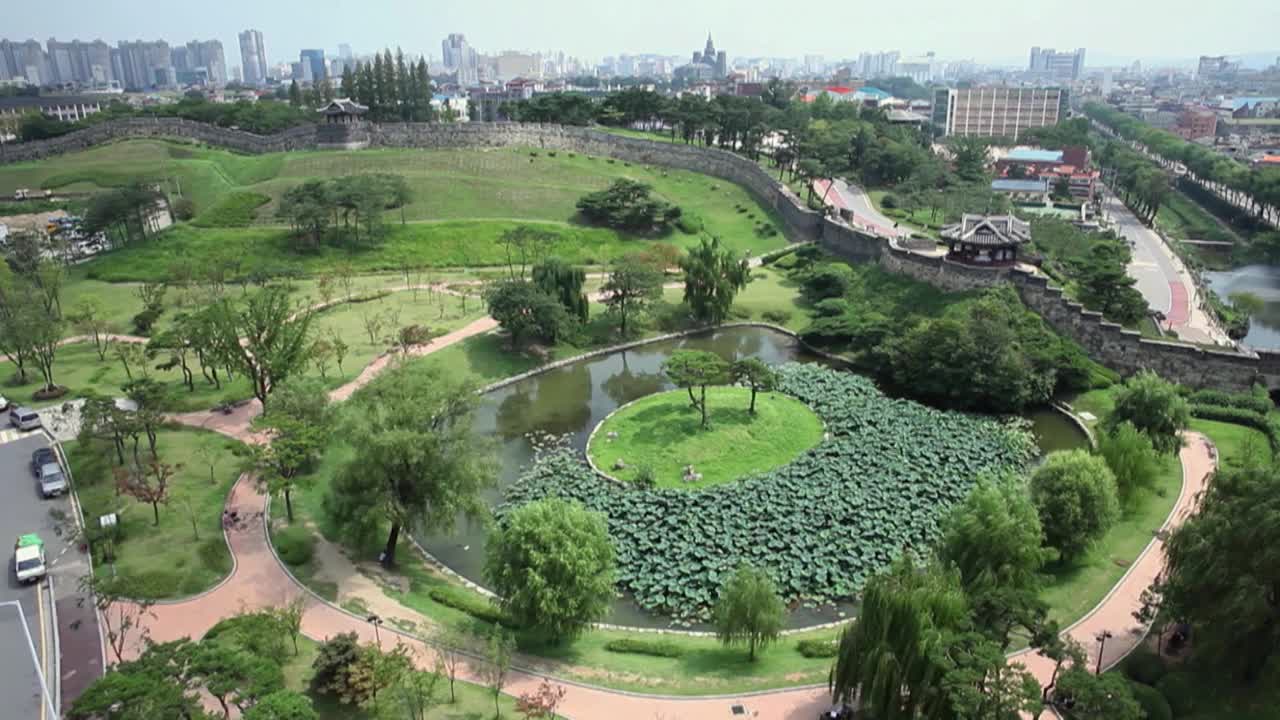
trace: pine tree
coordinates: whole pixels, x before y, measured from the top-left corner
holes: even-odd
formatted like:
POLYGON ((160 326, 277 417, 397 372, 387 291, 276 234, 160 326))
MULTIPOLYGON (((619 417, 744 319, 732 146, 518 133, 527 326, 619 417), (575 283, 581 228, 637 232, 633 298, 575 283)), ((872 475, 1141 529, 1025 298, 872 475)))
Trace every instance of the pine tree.
POLYGON ((397 84, 395 62, 390 50, 385 48, 382 69, 383 74, 380 82, 383 88, 383 120, 393 120, 398 116, 400 100, 397 84))
POLYGON ((299 107, 302 103, 302 97, 301 90, 296 79, 292 79, 289 89, 289 102, 292 107, 299 107))
POLYGON ((341 91, 344 98, 357 99, 356 82, 355 76, 358 71, 349 66, 344 66, 344 70, 341 81, 341 91))
POLYGON ((376 101, 376 92, 373 71, 373 69, 370 63, 364 63, 357 66, 357 88, 358 102, 363 105, 369 108, 371 113, 376 101))
POLYGON ((400 101, 399 116, 401 120, 407 122, 413 119, 412 114, 416 107, 415 99, 416 89, 413 85, 405 60, 402 49, 398 47, 396 52, 395 59, 396 82, 399 101, 400 101))
POLYGON ((370 73, 372 91, 371 95, 370 112, 372 118, 379 121, 383 120, 382 113, 386 105, 386 87, 384 83, 385 71, 381 54, 376 53, 370 73))

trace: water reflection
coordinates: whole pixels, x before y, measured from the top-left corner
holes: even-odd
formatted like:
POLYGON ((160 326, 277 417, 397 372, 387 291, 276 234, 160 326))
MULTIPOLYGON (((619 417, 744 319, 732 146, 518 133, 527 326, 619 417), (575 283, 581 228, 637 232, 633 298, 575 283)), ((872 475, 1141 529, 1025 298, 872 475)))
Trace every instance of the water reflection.
MULTIPOLYGON (((770 364, 825 361, 807 352, 790 336, 759 328, 732 328, 660 343, 581 361, 522 381, 487 394, 476 418, 477 431, 496 436, 500 466, 499 486, 488 494, 491 504, 500 500, 501 488, 515 481, 534 456, 531 434, 564 435, 573 448, 584 451, 589 432, 614 409, 630 401, 673 387, 661 372, 662 364, 676 348, 713 351, 730 361, 753 355, 770 364)), ((462 575, 476 582, 483 582, 485 527, 462 521, 453 535, 420 538, 427 550, 462 575)), ((1084 440, 1078 431, 1058 415, 1031 418, 1046 450, 1080 446, 1084 440)), ((616 601, 607 622, 639 626, 665 626, 668 620, 648 614, 624 597, 616 601)), ((798 608, 788 618, 793 626, 808 625, 835 619, 837 610, 798 608)))
POLYGON ((1250 347, 1266 349, 1280 349, 1280 267, 1265 265, 1250 265, 1227 271, 1205 272, 1204 277, 1210 288, 1225 298, 1234 293, 1247 292, 1257 295, 1264 303, 1262 311, 1251 318, 1250 331, 1242 341, 1250 347))

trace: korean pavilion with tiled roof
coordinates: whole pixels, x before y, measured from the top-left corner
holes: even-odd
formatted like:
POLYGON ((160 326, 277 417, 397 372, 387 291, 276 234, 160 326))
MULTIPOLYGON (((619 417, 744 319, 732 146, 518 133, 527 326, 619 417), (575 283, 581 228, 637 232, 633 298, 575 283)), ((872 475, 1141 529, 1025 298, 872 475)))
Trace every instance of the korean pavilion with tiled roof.
POLYGON ((960 223, 944 226, 941 230, 941 238, 949 245, 948 260, 974 265, 1009 265, 1017 263, 1018 247, 1031 241, 1030 224, 1011 215, 993 216, 964 214, 960 223))

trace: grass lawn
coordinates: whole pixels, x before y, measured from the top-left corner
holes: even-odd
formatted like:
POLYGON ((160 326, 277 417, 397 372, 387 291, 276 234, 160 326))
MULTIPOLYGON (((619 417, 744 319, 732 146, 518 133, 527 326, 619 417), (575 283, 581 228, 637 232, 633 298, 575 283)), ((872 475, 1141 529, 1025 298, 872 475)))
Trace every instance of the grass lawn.
MULTIPOLYGON (((342 704, 334 697, 312 692, 310 686, 314 663, 320 643, 305 637, 298 637, 298 654, 290 658, 283 668, 286 688, 306 694, 311 700, 320 720, 372 720, 377 714, 360 708, 342 704)), ((460 681, 455 684, 457 702, 451 704, 447 677, 442 677, 436 689, 436 698, 441 703, 422 715, 414 716, 418 720, 487 720, 493 717, 494 704, 491 692, 482 686, 460 681)), ((498 699, 504 716, 515 717, 515 702, 511 696, 504 694, 498 699)))
POLYGON ((732 313, 735 318, 745 315, 749 319, 772 323, 794 331, 800 331, 809 324, 810 319, 806 313, 806 306, 799 294, 797 283, 782 272, 768 267, 762 267, 751 270, 751 281, 735 300, 732 313))
MULTIPOLYGON (((74 479, 87 524, 96 527, 98 516, 113 512, 118 515, 121 538, 116 544, 116 572, 142 580, 152 598, 176 598, 204 591, 224 578, 231 570, 231 558, 222 534, 221 512, 228 491, 240 474, 240 459, 232 453, 237 443, 215 433, 192 430, 166 430, 159 432, 157 448, 161 462, 180 466, 170 483, 169 502, 161 506, 157 525, 150 505, 117 493, 113 475, 115 455, 109 446, 86 447, 77 441, 66 445, 74 479)), ((111 567, 99 556, 97 567, 100 572, 111 573, 111 567)), ((145 456, 147 450, 144 436, 140 452, 145 456)))
MULTIPOLYGON (((23 187, 49 187, 93 191, 122 185, 136 178, 153 179, 193 200, 199 213, 197 223, 181 224, 150 242, 115 251, 87 264, 88 277, 114 281, 163 280, 174 263, 185 260, 201 267, 216 258, 233 258, 244 268, 263 269, 286 267, 312 273, 349 259, 360 270, 389 269, 400 254, 432 266, 481 266, 506 262, 495 240, 506 230, 519 223, 542 222, 560 237, 555 254, 572 263, 600 263, 650 240, 578 224, 575 203, 583 195, 624 177, 651 184, 657 194, 683 208, 686 218, 737 249, 758 254, 785 244, 778 217, 755 201, 743 187, 695 173, 569 153, 530 149, 313 151, 251 157, 159 140, 131 140, 33 163, 0 167, 0 193, 23 187), (281 193, 305 180, 373 172, 403 174, 416 194, 413 202, 403 210, 404 226, 400 210, 387 211, 388 237, 378 248, 354 253, 333 248, 314 254, 298 254, 289 248, 282 228, 274 216, 281 193), (242 224, 251 220, 258 228, 216 227, 242 224)), ((697 242, 700 234, 677 232, 661 239, 686 247, 697 242)))
POLYGON ((1172 237, 1179 240, 1201 240, 1234 242, 1240 242, 1241 238, 1218 222, 1210 213, 1184 194, 1175 190, 1168 194, 1157 213, 1157 225, 1172 237))
POLYGON ((677 390, 647 396, 614 413, 597 428, 586 451, 599 468, 623 480, 634 480, 639 469, 646 466, 654 472, 657 488, 699 489, 777 468, 823 440, 823 422, 803 403, 782 393, 758 393, 755 416, 748 413, 751 390, 737 387, 716 387, 707 389, 708 428, 701 427, 701 413, 691 406, 686 390, 677 390), (691 465, 702 479, 690 483, 683 480, 684 467, 691 465), (613 470, 618 460, 624 461, 625 469, 613 470))

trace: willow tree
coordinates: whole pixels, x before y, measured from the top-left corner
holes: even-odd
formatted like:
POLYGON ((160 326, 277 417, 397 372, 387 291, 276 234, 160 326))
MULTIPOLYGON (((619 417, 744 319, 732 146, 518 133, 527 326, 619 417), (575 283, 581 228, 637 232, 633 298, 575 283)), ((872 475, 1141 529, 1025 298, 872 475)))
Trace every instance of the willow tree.
POLYGON ((968 624, 968 606, 957 575, 932 564, 921 567, 906 555, 888 571, 871 579, 866 586, 858 620, 844 629, 828 683, 834 701, 852 703, 857 699, 866 715, 880 720, 945 717, 949 700, 943 684, 948 669, 941 660, 958 631, 968 624))
POLYGON ((496 474, 489 442, 472 431, 472 419, 479 400, 472 386, 447 379, 437 371, 419 372, 401 366, 367 387, 359 394, 348 437, 355 453, 339 471, 325 500, 326 514, 350 544, 365 548, 384 528, 388 534, 380 560, 387 567, 393 566, 400 533, 407 528, 429 533, 451 532, 458 517, 483 518, 487 508, 481 493, 492 484, 496 474))

